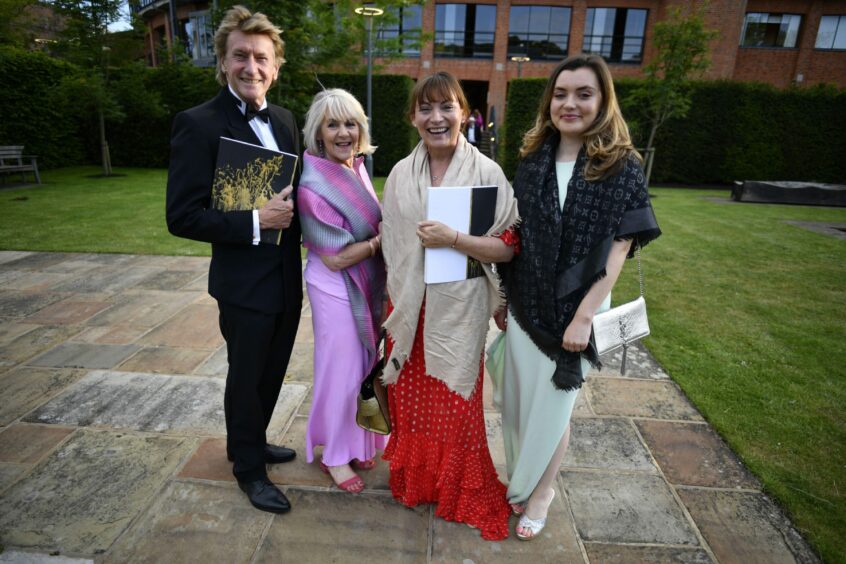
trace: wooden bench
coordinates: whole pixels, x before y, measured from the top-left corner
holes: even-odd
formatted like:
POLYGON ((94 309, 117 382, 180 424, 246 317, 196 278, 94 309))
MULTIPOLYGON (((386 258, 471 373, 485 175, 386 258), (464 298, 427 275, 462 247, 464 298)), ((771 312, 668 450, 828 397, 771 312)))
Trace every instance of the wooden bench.
POLYGON ((22 181, 26 183, 26 172, 33 172, 37 184, 41 184, 36 160, 36 156, 28 155, 23 155, 24 146, 0 146, 0 173, 21 173, 22 181))

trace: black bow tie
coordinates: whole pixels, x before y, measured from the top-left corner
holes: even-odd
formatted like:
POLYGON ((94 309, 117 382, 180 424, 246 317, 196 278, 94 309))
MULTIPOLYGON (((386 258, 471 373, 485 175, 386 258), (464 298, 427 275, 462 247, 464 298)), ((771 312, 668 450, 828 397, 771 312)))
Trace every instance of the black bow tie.
POLYGON ((245 116, 248 122, 252 120, 253 118, 258 117, 264 121, 265 123, 269 123, 270 116, 269 111, 267 107, 261 110, 257 110, 252 107, 247 105, 245 116))

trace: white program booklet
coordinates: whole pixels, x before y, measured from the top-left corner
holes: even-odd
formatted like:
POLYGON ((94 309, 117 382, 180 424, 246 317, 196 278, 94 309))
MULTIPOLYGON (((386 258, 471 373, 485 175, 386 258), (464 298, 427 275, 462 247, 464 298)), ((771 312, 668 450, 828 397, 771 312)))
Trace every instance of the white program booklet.
MULTIPOLYGON (((427 219, 441 222, 463 234, 484 235, 493 226, 496 204, 497 186, 487 186, 435 187, 428 187, 427 204, 427 219)), ((426 284, 431 284, 464 280, 483 275, 481 264, 476 260, 453 248, 425 249, 424 280, 426 284)))

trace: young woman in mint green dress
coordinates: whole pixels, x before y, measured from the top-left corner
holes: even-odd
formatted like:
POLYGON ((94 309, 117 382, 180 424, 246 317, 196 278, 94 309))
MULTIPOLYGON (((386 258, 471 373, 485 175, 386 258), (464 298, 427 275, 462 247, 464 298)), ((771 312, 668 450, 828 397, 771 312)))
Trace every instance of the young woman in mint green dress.
POLYGON ((536 537, 545 525, 547 512, 555 494, 553 483, 568 445, 570 416, 589 364, 600 366, 598 357, 590 342, 593 314, 609 307, 610 293, 627 257, 660 234, 650 203, 640 159, 632 144, 616 99, 610 72, 601 57, 581 54, 564 60, 555 70, 547 83, 534 127, 524 137, 521 158, 513 185, 521 217, 519 230, 520 250, 510 264, 500 266, 508 301, 507 310, 497 315, 497 325, 506 330, 502 417, 509 483, 507 495, 514 511, 522 514, 515 534, 524 541, 536 537))

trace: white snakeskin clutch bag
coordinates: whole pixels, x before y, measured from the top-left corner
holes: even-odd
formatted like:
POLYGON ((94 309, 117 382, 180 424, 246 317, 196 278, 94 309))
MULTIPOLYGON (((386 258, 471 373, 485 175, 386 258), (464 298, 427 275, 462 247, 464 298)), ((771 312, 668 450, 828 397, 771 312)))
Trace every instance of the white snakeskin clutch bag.
POLYGON ((648 336, 650 332, 647 316, 645 300, 642 295, 635 300, 594 315, 593 326, 594 339, 598 354, 604 354, 623 347, 623 357, 621 365, 621 373, 625 374, 626 352, 629 344, 648 336))

